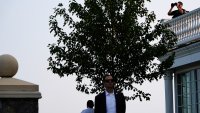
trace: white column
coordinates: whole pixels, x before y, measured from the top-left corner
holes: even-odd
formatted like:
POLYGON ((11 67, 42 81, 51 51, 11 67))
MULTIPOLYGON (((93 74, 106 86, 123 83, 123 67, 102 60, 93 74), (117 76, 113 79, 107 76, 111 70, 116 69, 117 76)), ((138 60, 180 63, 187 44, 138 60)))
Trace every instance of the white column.
POLYGON ((173 87, 172 80, 173 78, 172 73, 169 72, 168 71, 164 77, 165 89, 165 110, 166 112, 164 113, 174 113, 173 110, 173 87))

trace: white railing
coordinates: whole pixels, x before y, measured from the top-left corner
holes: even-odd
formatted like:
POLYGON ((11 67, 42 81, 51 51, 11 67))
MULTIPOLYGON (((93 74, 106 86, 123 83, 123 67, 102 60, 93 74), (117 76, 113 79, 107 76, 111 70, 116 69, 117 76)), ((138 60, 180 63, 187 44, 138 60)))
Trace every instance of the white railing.
POLYGON ((178 40, 177 45, 179 45, 184 44, 197 39, 200 39, 200 8, 197 9, 189 12, 188 13, 175 18, 167 21, 166 24, 167 22, 170 26, 169 28, 176 33, 178 40))

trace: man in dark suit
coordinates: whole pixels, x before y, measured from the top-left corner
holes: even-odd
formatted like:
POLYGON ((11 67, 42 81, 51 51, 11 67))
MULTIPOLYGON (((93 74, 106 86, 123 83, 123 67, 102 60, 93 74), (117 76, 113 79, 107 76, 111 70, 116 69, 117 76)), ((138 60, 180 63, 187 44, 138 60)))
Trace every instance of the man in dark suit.
POLYGON ((125 98, 123 94, 124 93, 117 92, 114 90, 114 86, 115 82, 113 77, 110 75, 105 75, 103 82, 104 86, 106 90, 102 93, 98 94, 95 98, 95 113, 125 113, 126 111, 126 107, 125 98))

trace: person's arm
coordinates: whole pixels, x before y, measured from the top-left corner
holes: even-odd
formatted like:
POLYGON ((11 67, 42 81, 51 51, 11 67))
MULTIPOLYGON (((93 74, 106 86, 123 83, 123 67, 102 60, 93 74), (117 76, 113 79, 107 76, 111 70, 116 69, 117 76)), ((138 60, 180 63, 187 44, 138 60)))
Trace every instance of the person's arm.
POLYGON ((117 111, 117 112, 122 113, 126 113, 126 106, 125 97, 123 93, 121 92, 120 92, 116 94, 116 99, 117 99, 116 103, 117 101, 116 105, 117 103, 117 109, 116 107, 117 111))
POLYGON ((122 101, 123 99, 122 103, 123 107, 124 107, 123 112, 126 113, 126 105, 125 98, 122 92, 122 101))
POLYGON ((98 102, 99 104, 98 99, 98 97, 96 95, 95 100, 95 102, 94 107, 95 105, 94 109, 94 113, 99 113, 99 107, 98 102))
POLYGON ((172 11, 173 7, 172 6, 168 12, 168 15, 172 15, 172 11))

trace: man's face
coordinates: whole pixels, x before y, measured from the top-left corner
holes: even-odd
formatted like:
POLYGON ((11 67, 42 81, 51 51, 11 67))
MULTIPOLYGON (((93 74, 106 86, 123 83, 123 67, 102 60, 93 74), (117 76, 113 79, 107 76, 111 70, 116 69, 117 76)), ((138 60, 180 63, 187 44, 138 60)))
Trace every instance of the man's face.
POLYGON ((113 89, 114 87, 114 81, 112 76, 106 76, 104 83, 105 88, 108 89, 113 89))
POLYGON ((177 7, 182 7, 182 4, 181 3, 177 3, 177 7))

